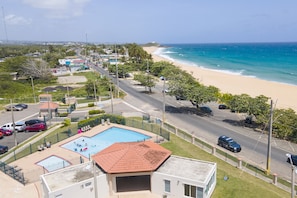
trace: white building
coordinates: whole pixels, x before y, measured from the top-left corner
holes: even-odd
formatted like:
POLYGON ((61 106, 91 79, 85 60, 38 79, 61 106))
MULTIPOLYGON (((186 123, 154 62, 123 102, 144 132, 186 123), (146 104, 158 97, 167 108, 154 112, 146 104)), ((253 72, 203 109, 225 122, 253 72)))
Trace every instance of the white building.
POLYGON ((171 156, 171 152, 157 144, 150 141, 140 142, 116 143, 92 156, 93 162, 89 162, 45 174, 41 176, 42 185, 45 198, 66 198, 79 197, 98 198, 133 197, 165 197, 169 198, 174 197, 188 197, 207 198, 211 197, 216 185, 216 163, 197 160, 175 156, 171 156))

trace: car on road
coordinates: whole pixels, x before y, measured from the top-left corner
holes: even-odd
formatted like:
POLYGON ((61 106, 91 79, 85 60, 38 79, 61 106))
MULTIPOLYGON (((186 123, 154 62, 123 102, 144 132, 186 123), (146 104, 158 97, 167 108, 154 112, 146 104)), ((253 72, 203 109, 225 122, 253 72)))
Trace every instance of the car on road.
POLYGON ((0 145, 0 154, 3 154, 7 152, 8 150, 8 146, 0 145))
POLYGON ((23 109, 27 109, 28 107, 28 105, 23 103, 18 103, 20 104, 16 104, 15 107, 22 107, 23 109))
POLYGON ((240 152, 241 151, 241 147, 240 144, 239 144, 231 138, 224 135, 223 135, 218 138, 218 145, 224 148, 236 153, 236 152, 240 152))
POLYGON ((297 164, 297 155, 287 154, 285 155, 289 158, 287 158, 287 162, 291 164, 291 163, 296 166, 297 164))
POLYGON ((25 125, 27 126, 32 125, 38 123, 44 123, 44 121, 37 119, 33 119, 25 121, 25 125))
POLYGON ((15 111, 22 111, 23 109, 23 107, 13 105, 9 105, 5 107, 6 111, 12 111, 10 110, 15 111))
POLYGON ((5 136, 9 136, 13 134, 12 130, 0 128, 0 133, 1 133, 5 136))
POLYGON ((206 106, 202 106, 201 108, 200 106, 200 111, 203 113, 211 115, 213 115, 212 109, 210 107, 206 106))
POLYGON ((0 131, 0 139, 4 138, 4 134, 0 131))
POLYGON ((175 96, 176 100, 186 100, 187 99, 186 96, 178 95, 175 96))
POLYGON ((44 123, 37 123, 30 125, 26 126, 26 127, 25 131, 28 132, 39 132, 43 131, 47 129, 47 125, 44 123))

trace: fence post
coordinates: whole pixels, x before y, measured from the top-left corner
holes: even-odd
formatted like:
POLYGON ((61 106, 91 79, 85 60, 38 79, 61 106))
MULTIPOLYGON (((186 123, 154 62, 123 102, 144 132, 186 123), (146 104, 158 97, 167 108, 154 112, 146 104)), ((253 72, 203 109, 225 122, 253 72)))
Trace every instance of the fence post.
POLYGON ((215 155, 216 153, 216 147, 214 145, 212 148, 212 155, 215 155))
POLYGON ((273 184, 276 185, 277 185, 278 181, 278 178, 276 173, 274 173, 273 176, 273 184))
POLYGON ((30 148, 30 154, 32 154, 32 146, 31 142, 29 146, 30 148))
POLYGON ((238 168, 241 169, 242 169, 242 159, 240 158, 238 158, 238 168))
POLYGON ((57 142, 59 142, 59 136, 57 132, 57 142))

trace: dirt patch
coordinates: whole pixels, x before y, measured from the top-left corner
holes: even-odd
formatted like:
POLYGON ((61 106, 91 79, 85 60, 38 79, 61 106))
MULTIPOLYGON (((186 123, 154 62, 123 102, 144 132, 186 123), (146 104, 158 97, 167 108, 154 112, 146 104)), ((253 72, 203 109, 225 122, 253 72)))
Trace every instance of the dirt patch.
POLYGON ((84 76, 60 76, 62 77, 58 77, 58 83, 61 84, 74 84, 83 82, 87 82, 87 78, 84 76))

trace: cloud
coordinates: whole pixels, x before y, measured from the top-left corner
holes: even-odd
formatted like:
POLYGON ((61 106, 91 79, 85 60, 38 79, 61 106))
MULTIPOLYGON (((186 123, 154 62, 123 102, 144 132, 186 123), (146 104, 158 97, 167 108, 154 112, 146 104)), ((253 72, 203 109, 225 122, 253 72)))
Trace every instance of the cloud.
POLYGON ((23 0, 24 3, 34 8, 46 10, 45 15, 49 18, 69 18, 73 17, 80 16, 83 14, 83 9, 86 4, 92 0, 23 0))
POLYGON ((11 14, 6 16, 5 15, 5 20, 6 24, 11 25, 27 25, 31 24, 32 19, 31 21, 31 19, 26 19, 22 17, 11 14))

